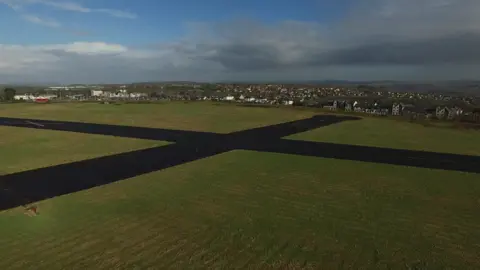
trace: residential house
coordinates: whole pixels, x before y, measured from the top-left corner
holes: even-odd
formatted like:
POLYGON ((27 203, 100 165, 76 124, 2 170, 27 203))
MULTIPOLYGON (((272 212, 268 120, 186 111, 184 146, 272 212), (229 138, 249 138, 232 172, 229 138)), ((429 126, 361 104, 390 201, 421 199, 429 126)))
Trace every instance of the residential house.
POLYGON ((442 120, 440 119, 445 119, 447 114, 447 107, 445 106, 437 106, 435 110, 435 114, 436 118, 442 120))
POLYGON ((365 111, 364 105, 361 104, 357 101, 356 100, 353 104, 353 111, 359 113, 364 113, 365 111))
POLYGON ((400 116, 402 112, 403 107, 401 103, 394 103, 392 107, 392 115, 396 116, 400 116))
POLYGON ((339 103, 336 99, 333 103, 332 108, 333 110, 337 110, 339 106, 339 103))
POLYGON ((348 112, 352 112, 353 110, 353 104, 349 102, 346 102, 345 107, 345 111, 348 112))
POLYGON ((480 108, 473 108, 471 109, 467 109, 462 116, 462 121, 474 123, 480 123, 480 108))
POLYGON ((449 120, 454 120, 456 119, 463 114, 463 110, 461 108, 457 107, 446 107, 446 114, 447 114, 446 118, 449 120))
POLYGON ((474 110, 473 108, 472 115, 473 113, 473 118, 474 122, 479 123, 480 123, 480 108, 475 108, 474 110))
POLYGON ((254 97, 249 97, 244 100, 247 102, 252 102, 252 103, 256 102, 256 98, 254 97))
POLYGON ((336 110, 337 103, 334 101, 329 101, 329 102, 322 104, 322 108, 331 110, 333 110, 331 111, 336 110))
MULTIPOLYGON (((441 110, 440 112, 438 109, 438 107, 434 107, 436 108, 429 108, 425 109, 424 114, 425 112, 425 118, 427 119, 431 119, 435 117, 439 118, 438 117, 439 114, 442 118, 444 115, 444 111, 442 116, 441 110), (438 115, 437 113, 438 111, 438 115)), ((440 117, 439 119, 441 119, 440 117)))
POLYGON ((390 109, 393 107, 390 105, 379 105, 375 108, 376 112, 376 115, 382 116, 386 116, 390 113, 390 109))
POLYGON ((408 106, 402 109, 402 116, 410 120, 420 120, 426 117, 426 112, 423 108, 412 106, 408 106))
POLYGON ((473 110, 472 115, 473 113, 473 118, 474 122, 479 123, 480 123, 480 108, 477 108, 473 110))

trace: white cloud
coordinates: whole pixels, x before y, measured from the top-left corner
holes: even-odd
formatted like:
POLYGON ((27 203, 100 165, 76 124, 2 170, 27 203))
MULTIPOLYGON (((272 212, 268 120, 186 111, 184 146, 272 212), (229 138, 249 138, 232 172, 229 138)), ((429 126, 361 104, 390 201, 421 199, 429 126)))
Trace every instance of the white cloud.
POLYGON ((188 70, 196 65, 186 58, 175 54, 172 50, 167 48, 151 50, 147 49, 131 49, 118 44, 109 44, 101 42, 76 42, 67 44, 56 44, 29 46, 15 45, 0 45, 0 80, 4 82, 21 81, 28 82, 33 80, 65 82, 100 81, 106 82, 113 81, 124 81, 153 78, 163 73, 167 76, 175 76, 179 69, 188 70))
POLYGON ((128 18, 132 19, 137 17, 136 14, 130 12, 112 9, 100 8, 102 9, 96 9, 87 7, 75 2, 66 1, 60 0, 0 0, 0 3, 3 3, 16 10, 33 5, 42 5, 51 7, 59 10, 88 13, 95 12, 103 13, 107 14, 111 16, 123 18, 128 18))
POLYGON ((27 4, 40 4, 52 7, 61 10, 77 12, 88 13, 95 12, 107 14, 111 16, 122 18, 126 18, 133 19, 137 17, 136 14, 129 12, 119 10, 111 9, 94 9, 86 7, 74 2, 59 1, 39 0, 20 0, 27 4))
MULTIPOLYGON (((0 4, 5 4, 13 10, 21 15, 22 18, 29 22, 54 28, 61 28, 62 24, 56 20, 51 18, 45 18, 25 11, 31 7, 33 11, 35 5, 44 5, 58 10, 74 12, 89 13, 102 13, 114 17, 121 18, 134 19, 138 16, 133 13, 119 10, 102 8, 103 9, 97 9, 89 8, 77 3, 65 1, 45 0, 0 0, 0 4)), ((76 35, 79 31, 64 29, 76 35)))
POLYGON ((38 0, 16 0, 19 1, 23 1, 24 5, 35 4, 41 4, 59 9, 64 10, 70 11, 85 12, 90 12, 90 9, 82 6, 80 4, 72 2, 58 1, 38 0))
POLYGON ((115 17, 122 18, 133 19, 137 18, 137 15, 133 13, 124 11, 109 9, 95 9, 90 11, 94 12, 98 12, 108 14, 115 17))
POLYGON ((61 24, 57 21, 53 19, 47 18, 41 18, 35 15, 27 14, 22 15, 22 17, 26 20, 33 23, 43 25, 50 27, 57 28, 61 27, 61 24))
POLYGON ((127 48, 121 45, 115 44, 108 44, 101 42, 75 42, 70 44, 57 46, 57 48, 62 49, 66 52, 81 54, 93 55, 104 54, 118 54, 125 53, 129 50, 127 48))
MULTIPOLYGON (((100 82, 156 80, 163 80, 280 79, 428 79, 451 79, 473 77, 480 71, 480 16, 480 0, 451 0, 447 1, 419 0, 366 0, 359 2, 341 21, 328 25, 309 22, 286 21, 272 26, 253 21, 236 21, 225 24, 188 23, 188 32, 182 39, 147 48, 132 48, 117 44, 82 42, 36 46, 0 45, 0 80, 38 80, 66 82, 100 82)), ((80 9, 83 7, 71 5, 69 9, 80 9)))

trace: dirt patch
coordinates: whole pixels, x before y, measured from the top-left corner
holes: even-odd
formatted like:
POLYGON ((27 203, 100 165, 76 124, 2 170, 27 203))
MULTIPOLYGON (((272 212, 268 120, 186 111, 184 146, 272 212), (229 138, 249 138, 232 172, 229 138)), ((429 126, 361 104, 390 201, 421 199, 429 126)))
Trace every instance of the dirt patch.
POLYGON ((38 206, 34 205, 30 206, 25 206, 24 208, 24 212, 27 216, 32 217, 39 215, 38 206))

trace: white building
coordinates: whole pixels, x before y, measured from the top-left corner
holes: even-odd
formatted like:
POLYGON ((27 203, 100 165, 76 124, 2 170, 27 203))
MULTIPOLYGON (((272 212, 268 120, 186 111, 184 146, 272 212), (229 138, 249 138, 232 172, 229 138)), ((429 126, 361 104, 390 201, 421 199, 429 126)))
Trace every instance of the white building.
POLYGON ((32 101, 38 98, 39 99, 53 99, 57 98, 57 95, 52 94, 48 94, 37 96, 35 96, 31 94, 20 94, 14 96, 14 100, 21 100, 28 101, 32 101))
POLYGON ((91 96, 98 97, 103 96, 104 92, 101 90, 91 90, 91 96))
POLYGON ((35 97, 33 95, 29 94, 18 94, 20 95, 15 95, 14 98, 14 100, 34 100, 35 97))
POLYGON ((129 93, 130 98, 135 98, 148 97, 148 94, 144 93, 139 93, 135 92, 133 93, 129 93))

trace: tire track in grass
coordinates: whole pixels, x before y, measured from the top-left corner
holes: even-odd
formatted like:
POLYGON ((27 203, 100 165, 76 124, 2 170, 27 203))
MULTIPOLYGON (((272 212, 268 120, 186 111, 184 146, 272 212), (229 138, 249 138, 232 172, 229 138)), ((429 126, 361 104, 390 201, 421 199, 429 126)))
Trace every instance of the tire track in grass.
MULTIPOLYGON (((235 230, 231 228, 228 219, 225 223, 217 224, 216 227, 223 227, 223 229, 219 231, 217 230, 212 230, 208 233, 204 233, 204 237, 200 241, 196 241, 196 244, 200 243, 199 248, 195 249, 191 249, 182 256, 186 257, 188 254, 188 259, 184 260, 192 264, 196 263, 203 265, 206 258, 210 257, 214 254, 224 251, 224 247, 227 246, 232 249, 238 248, 238 238, 242 239, 243 235, 241 230, 235 230)), ((238 249, 237 251, 234 253, 238 253, 238 249)))
POLYGON ((27 245, 28 251, 24 253, 25 247, 16 250, 10 247, 10 252, 11 256, 8 256, 8 259, 1 261, 1 264, 8 265, 13 261, 18 260, 23 257, 30 258, 40 257, 43 258, 48 257, 48 252, 53 253, 55 253, 55 249, 52 247, 56 247, 60 246, 63 248, 70 246, 64 243, 72 243, 73 246, 76 242, 75 241, 80 239, 84 236, 80 234, 78 235, 74 234, 67 238, 63 238, 61 242, 58 242, 58 235, 54 235, 44 241, 34 241, 36 238, 32 237, 31 241, 36 243, 33 247, 27 245), (46 254, 42 252, 47 252, 46 254))
POLYGON ((163 248, 165 246, 169 246, 173 243, 176 243, 180 241, 185 238, 185 234, 184 230, 180 231, 178 228, 179 224, 183 221, 179 220, 181 222, 172 222, 170 221, 169 225, 164 227, 161 233, 150 239, 145 240, 142 244, 136 243, 137 246, 142 246, 142 248, 135 252, 133 258, 135 258, 136 263, 140 263, 148 266, 148 258, 152 258, 159 248, 163 248), (160 239, 164 241, 159 242, 160 239))
MULTIPOLYGON (((127 226, 127 229, 123 228, 121 234, 116 236, 116 230, 112 231, 112 227, 108 227, 104 232, 96 235, 101 235, 104 239, 106 235, 113 238, 118 237, 122 238, 123 237, 127 237, 128 239, 132 239, 129 236, 131 231, 137 231, 136 228, 141 227, 145 227, 145 225, 152 224, 152 219, 155 217, 150 217, 152 218, 143 219, 141 223, 135 223, 137 224, 132 223, 127 226)), ((80 263, 86 260, 94 261, 97 258, 102 258, 106 255, 104 253, 98 252, 98 250, 91 249, 86 252, 80 249, 78 253, 82 255, 74 259, 69 261, 68 266, 72 266, 80 263)), ((117 247, 115 251, 120 252, 124 249, 136 245, 141 241, 152 236, 148 233, 146 236, 140 239, 136 238, 134 242, 123 243, 123 246, 117 247)), ((161 229, 169 229, 165 227, 161 229)), ((114 251, 110 253, 115 253, 114 251)))
MULTIPOLYGON (((165 220, 169 220, 170 223, 171 221, 171 220, 170 216, 164 216, 159 220, 158 214, 157 216, 150 216, 150 214, 145 214, 149 217, 145 222, 145 224, 149 223, 150 224, 156 222, 158 222, 157 223, 165 220), (156 220, 152 222, 153 219, 157 219, 156 220)), ((146 192, 147 193, 144 193, 147 197, 148 198, 143 201, 151 201, 151 200, 156 198, 158 196, 153 196, 146 192), (149 195, 151 196, 148 196, 149 195)), ((138 243, 132 243, 129 245, 135 245, 138 243)), ((127 232, 128 234, 128 228, 126 231, 124 228, 126 234, 127 232)), ((137 226, 138 224, 136 225, 131 225, 133 226, 137 226)), ((141 252, 140 250, 139 252, 141 252)))
MULTIPOLYGON (((134 266, 143 269, 147 268, 151 266, 148 261, 151 257, 150 252, 153 248, 151 247, 159 246, 179 240, 179 238, 175 237, 169 236, 169 234, 161 234, 163 235, 158 235, 148 239, 146 239, 140 244, 136 244, 142 248, 133 246, 125 248, 130 248, 135 249, 135 253, 128 253, 127 257, 131 259, 123 263, 125 267, 130 268, 134 266)), ((171 226, 172 229, 176 226, 171 226)))
MULTIPOLYGON (((290 240, 285 241, 285 240, 280 241, 280 245, 275 245, 278 244, 278 241, 273 240, 272 239, 266 254, 262 257, 265 257, 256 265, 261 269, 262 269, 274 261, 274 258, 280 254, 288 248, 290 240)), ((242 266, 246 268, 246 265, 242 266)))
MULTIPOLYGON (((102 228, 100 231, 97 229, 95 229, 95 234, 98 235, 102 235, 103 237, 106 235, 110 235, 114 232, 111 231, 112 227, 110 226, 102 226, 103 230, 102 228)), ((131 222, 126 228, 124 227, 120 228, 124 231, 128 231, 132 228, 137 227, 139 226, 138 222, 136 225, 134 222, 131 222)), ((142 223, 143 225, 151 223, 150 217, 146 219, 144 218, 149 216, 147 214, 143 216, 139 219, 141 219, 144 221, 142 223)), ((113 192, 107 193, 111 195, 115 194, 116 193, 112 191, 113 192)), ((112 221, 108 222, 111 223, 115 223, 112 221)), ((118 230, 114 230, 115 233, 118 230)), ((93 196, 93 193, 92 195, 89 196, 93 196)))
MULTIPOLYGON (((210 229, 208 234, 206 233, 205 235, 209 235, 209 237, 206 237, 201 243, 197 249, 193 250, 191 250, 191 253, 185 254, 185 258, 187 254, 188 256, 188 260, 186 260, 188 265, 191 265, 195 263, 203 262, 205 256, 214 252, 213 250, 218 247, 219 242, 223 243, 220 238, 214 236, 219 234, 217 230, 210 229)), ((237 231, 232 235, 229 237, 235 239, 239 234, 241 238, 241 233, 237 231)), ((230 238, 229 242, 234 242, 230 238)))
POLYGON ((214 246, 215 242, 221 241, 219 237, 214 236, 219 234, 214 229, 213 225, 208 231, 210 232, 200 232, 195 235, 201 235, 202 237, 198 239, 197 237, 190 238, 190 247, 182 252, 178 252, 173 256, 169 259, 162 262, 162 267, 172 269, 179 269, 186 261, 190 261, 190 265, 195 262, 192 258, 192 254, 198 251, 199 249, 206 248, 204 253, 208 253, 208 251, 211 251, 211 247, 214 246), (174 264, 178 264, 175 267, 174 264))
POLYGON ((236 240, 235 252, 231 256, 235 258, 229 262, 228 265, 231 268, 235 268, 234 265, 240 260, 241 265, 242 264, 247 264, 255 258, 258 256, 255 253, 251 252, 246 252, 251 250, 249 245, 248 247, 244 244, 244 240, 249 238, 242 231, 235 235, 236 236, 240 236, 236 238, 234 236, 234 241, 236 240))
MULTIPOLYGON (((285 262, 290 265, 290 264, 295 263, 295 265, 302 265, 306 264, 306 260, 302 258, 303 259, 297 258, 301 253, 302 255, 302 250, 305 244, 308 240, 302 237, 303 238, 296 238, 298 239, 291 238, 289 244, 288 248, 285 249, 286 252, 284 254, 285 258, 285 262), (302 262, 297 262, 300 260, 302 262)), ((297 269, 301 269, 301 266, 300 268, 297 269)))
MULTIPOLYGON (((251 262, 258 256, 250 254, 244 260, 240 262, 240 266, 238 267, 234 267, 237 269, 246 269, 249 264, 251 264, 251 262)), ((241 254, 246 250, 241 250, 240 249, 239 254, 241 254)), ((241 258, 237 253, 237 258, 241 258)), ((234 263, 230 264, 233 265, 234 265, 234 263)))
MULTIPOLYGON (((200 195, 194 198, 186 199, 185 204, 189 207, 195 206, 195 216, 199 215, 202 220, 205 215, 200 215, 199 212, 197 211, 206 211, 207 216, 215 217, 215 219, 218 219, 218 215, 223 216, 227 215, 227 211, 222 208, 219 204, 211 202, 212 201, 211 196, 205 195, 200 195)), ((162 253, 161 257, 157 257, 157 260, 160 260, 167 255, 180 250, 189 244, 194 245, 199 242, 205 245, 205 243, 210 244, 216 240, 213 233, 218 234, 211 225, 207 231, 201 230, 194 230, 196 231, 193 236, 191 235, 187 237, 185 242, 181 245, 177 245, 172 249, 162 253), (207 234, 211 238, 205 238, 207 234)), ((181 257, 181 254, 195 252, 190 246, 186 251, 178 252, 173 258, 181 257)), ((164 266, 172 263, 172 260, 168 260, 163 262, 164 266)), ((213 201, 222 201, 217 199, 213 199, 213 201)))
MULTIPOLYGON (((167 261, 163 260, 166 256, 180 249, 189 243, 196 243, 201 242, 203 238, 207 236, 213 235, 217 232, 217 228, 213 226, 208 226, 207 230, 199 229, 187 232, 184 233, 179 241, 170 241, 163 243, 163 245, 156 248, 152 248, 145 257, 150 258, 147 266, 158 266, 163 265, 169 263, 167 261), (175 245, 171 246, 172 243, 175 243, 175 245)), ((210 238, 207 237, 203 242, 211 242, 210 238)), ((191 228, 187 228, 188 231, 191 228)))
POLYGON ((155 258, 156 262, 156 263, 153 264, 149 263, 146 265, 151 266, 156 265, 158 266, 163 265, 164 262, 163 259, 174 252, 183 247, 190 242, 189 237, 185 234, 169 240, 163 243, 164 245, 158 249, 156 249, 151 253, 156 253, 156 255, 151 254, 153 256, 149 258, 155 258))
POLYGON ((38 262, 41 261, 46 263, 46 265, 53 261, 57 261, 56 255, 62 251, 67 249, 72 246, 78 241, 83 240, 83 235, 78 235, 73 238, 66 239, 61 242, 54 243, 57 248, 45 246, 41 247, 45 249, 39 250, 40 249, 31 250, 26 256, 25 254, 12 256, 16 261, 18 258, 25 257, 30 259, 29 264, 33 264, 38 266, 38 262), (71 240, 74 244, 68 245, 64 243, 70 243, 71 240), (52 258, 52 260, 45 260, 45 258, 52 258))
MULTIPOLYGON (((236 263, 237 260, 242 258, 238 255, 246 251, 250 251, 251 256, 246 257, 245 261, 238 263, 245 264, 258 258, 259 253, 263 251, 255 248, 259 248, 256 243, 258 243, 258 235, 252 236, 242 235, 243 237, 239 238, 245 240, 240 242, 241 248, 234 250, 223 250, 218 254, 212 257, 208 260, 203 262, 206 264, 210 264, 210 269, 214 265, 220 263, 216 260, 231 251, 231 256, 232 260, 225 262, 230 266, 236 263)), ((217 248, 222 249, 221 245, 217 248)), ((229 249, 233 246, 229 245, 229 249)))
MULTIPOLYGON (((110 230, 113 228, 107 228, 103 231, 93 234, 89 234, 89 242, 94 248, 87 248, 89 247, 84 245, 74 246, 66 250, 64 249, 63 255, 56 256, 61 259, 66 258, 69 259, 64 260, 64 264, 69 267, 74 265, 77 260, 81 260, 85 258, 90 258, 94 254, 98 254, 102 249, 98 248, 105 245, 105 243, 109 243, 109 239, 114 237, 115 231, 110 230), (70 253, 79 254, 75 256, 69 256, 70 253)), ((145 221, 144 224, 148 224, 146 223, 150 221, 145 221)))
MULTIPOLYGON (((203 263, 207 268, 208 269, 217 269, 219 268, 215 268, 215 265, 220 263, 222 263, 217 260, 220 258, 221 258, 230 252, 231 252, 231 247, 229 246, 226 247, 221 245, 216 248, 219 251, 213 254, 216 254, 212 256, 211 255, 209 259, 203 261, 203 263)), ((224 264, 223 267, 225 266, 224 264)))
MULTIPOLYGON (((48 248, 45 246, 45 242, 38 243, 36 247, 26 256, 31 257, 47 257, 53 253, 57 254, 58 252, 55 247, 60 247, 60 250, 68 250, 72 247, 76 245, 77 241, 81 240, 87 235, 93 235, 84 233, 85 228, 94 228, 94 225, 98 225, 98 220, 87 217, 82 218, 91 222, 83 221, 76 224, 80 224, 75 231, 68 233, 69 237, 67 238, 63 237, 62 241, 57 241, 59 237, 59 234, 54 235, 47 239, 51 242, 51 245, 55 245, 48 248), (38 252, 41 247, 42 251, 38 252)), ((109 230, 108 226, 104 228, 102 225, 101 233, 109 230)))
MULTIPOLYGON (((132 260, 126 263, 125 262, 126 266, 137 265, 143 265, 142 269, 144 268, 146 263, 145 259, 152 249, 151 246, 161 246, 168 242, 175 241, 179 239, 175 237, 172 239, 171 235, 176 235, 178 225, 173 222, 166 226, 162 227, 160 231, 156 230, 155 232, 155 236, 149 236, 139 240, 134 243, 127 246, 122 247, 122 250, 130 250, 135 249, 134 253, 129 251, 127 256, 132 260)), ((154 228, 158 228, 155 225, 154 228)))
MULTIPOLYGON (((48 238, 44 238, 44 241, 42 242, 35 241, 37 247, 43 244, 48 241, 58 240, 58 236, 66 234, 69 230, 71 235, 71 231, 79 230, 83 230, 85 226, 90 226, 93 224, 99 222, 89 216, 83 216, 78 222, 69 224, 74 224, 78 225, 73 227, 71 226, 62 226, 54 225, 56 228, 54 235, 48 235, 48 238)), ((36 237, 40 237, 45 236, 42 234, 47 234, 47 232, 41 230, 45 229, 41 227, 40 231, 41 235, 37 235, 38 231, 31 231, 27 234, 26 232, 23 236, 23 240, 27 242, 31 242, 32 238, 36 237)), ((26 244, 21 241, 17 241, 17 244, 21 245, 26 244)), ((38 218, 43 218, 43 215, 38 218)), ((31 221, 36 223, 36 220, 31 221)))
MULTIPOLYGON (((123 256, 122 252, 117 252, 116 255, 122 254, 121 257, 124 260, 120 262, 123 268, 124 267, 135 265, 137 266, 142 264, 142 269, 146 268, 145 265, 145 257, 139 255, 142 255, 141 251, 137 252, 136 256, 126 255, 128 256, 123 256)), ((106 254, 104 254, 97 256, 89 263, 93 266, 98 267, 102 269, 112 269, 113 265, 109 258, 112 258, 113 253, 107 257, 106 254)), ((168 239, 165 235, 153 237, 152 241, 148 241, 148 245, 142 246, 144 250, 148 250, 150 246, 161 244, 164 242, 173 239, 168 239), (163 242, 158 242, 163 238, 163 242)), ((134 245, 126 247, 124 249, 132 248, 134 245)), ((172 238, 176 240, 179 238, 172 238)))

